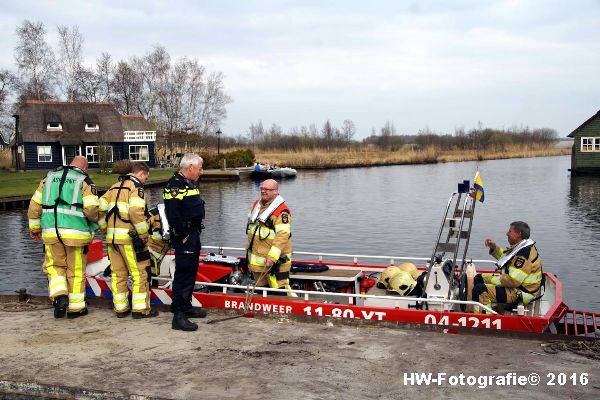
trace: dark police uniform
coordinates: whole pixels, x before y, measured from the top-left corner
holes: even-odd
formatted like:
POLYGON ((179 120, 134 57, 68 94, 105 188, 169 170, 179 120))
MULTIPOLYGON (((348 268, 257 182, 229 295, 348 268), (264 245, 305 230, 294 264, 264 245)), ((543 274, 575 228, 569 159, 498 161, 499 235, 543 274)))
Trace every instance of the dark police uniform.
POLYGON ((188 313, 193 310, 191 302, 199 260, 199 256, 201 248, 200 235, 202 227, 202 221, 205 215, 204 201, 200 196, 199 188, 191 181, 177 172, 167 183, 163 192, 166 216, 170 226, 172 245, 175 251, 176 270, 173 281, 171 310, 174 314, 181 313, 188 313))

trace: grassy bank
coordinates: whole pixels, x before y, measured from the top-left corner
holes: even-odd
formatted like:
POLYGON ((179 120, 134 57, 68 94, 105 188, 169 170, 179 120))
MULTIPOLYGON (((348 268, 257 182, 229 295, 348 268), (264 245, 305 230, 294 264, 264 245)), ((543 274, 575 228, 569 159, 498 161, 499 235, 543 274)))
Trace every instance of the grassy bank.
POLYGON ((428 147, 424 149, 414 149, 406 146, 397 151, 383 151, 368 147, 358 150, 335 149, 329 152, 322 150, 308 150, 300 152, 288 151, 276 152, 256 151, 256 160, 274 165, 287 166, 295 168, 333 168, 359 166, 397 165, 482 160, 552 156, 571 154, 571 148, 565 148, 533 146, 508 148, 497 150, 459 150, 443 151, 434 147, 428 147))
MULTIPOLYGON (((5 170, 0 170, 0 197, 4 197, 32 195, 40 181, 46 176, 47 171, 9 172, 5 170)), ((117 176, 113 175, 99 174, 97 170, 90 170, 90 175, 94 182, 98 188, 107 188, 116 182, 117 176)), ((149 182, 161 181, 169 178, 174 173, 174 169, 157 169, 151 171, 149 182)))

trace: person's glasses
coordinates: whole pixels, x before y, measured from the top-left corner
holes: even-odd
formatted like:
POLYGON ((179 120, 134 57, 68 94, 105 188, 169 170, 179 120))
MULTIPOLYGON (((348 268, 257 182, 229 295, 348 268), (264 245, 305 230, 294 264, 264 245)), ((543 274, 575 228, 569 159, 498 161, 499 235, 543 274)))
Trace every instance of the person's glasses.
POLYGON ((273 191, 277 189, 263 188, 261 186, 260 191, 273 191))

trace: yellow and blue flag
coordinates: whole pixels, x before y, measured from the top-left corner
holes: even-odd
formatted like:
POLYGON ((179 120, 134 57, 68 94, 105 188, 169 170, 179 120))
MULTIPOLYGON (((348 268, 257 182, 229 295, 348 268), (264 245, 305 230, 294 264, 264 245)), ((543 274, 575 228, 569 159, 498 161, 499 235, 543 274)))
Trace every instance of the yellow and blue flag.
POLYGON ((479 201, 483 203, 484 201, 484 192, 483 183, 481 179, 479 171, 477 171, 475 175, 473 189, 474 187, 475 192, 474 193, 474 198, 479 201))

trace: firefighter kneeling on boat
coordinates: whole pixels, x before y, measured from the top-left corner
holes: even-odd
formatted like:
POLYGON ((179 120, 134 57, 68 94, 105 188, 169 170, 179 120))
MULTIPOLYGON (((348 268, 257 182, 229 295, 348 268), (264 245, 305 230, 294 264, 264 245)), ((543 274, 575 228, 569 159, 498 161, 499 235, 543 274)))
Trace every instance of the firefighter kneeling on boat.
MULTIPOLYGON (((527 223, 520 221, 511 222, 507 235, 510 247, 504 249, 499 246, 491 239, 485 239, 485 245, 490 248, 489 253, 497 259, 496 266, 504 271, 501 275, 484 273, 475 275, 472 285, 472 300, 477 301, 486 306, 490 306, 494 303, 515 306, 520 303, 526 305, 539 298, 540 290, 543 283, 542 262, 534 241, 530 239, 530 228, 527 223)), ((479 312, 479 307, 475 307, 475 312, 479 312)))

